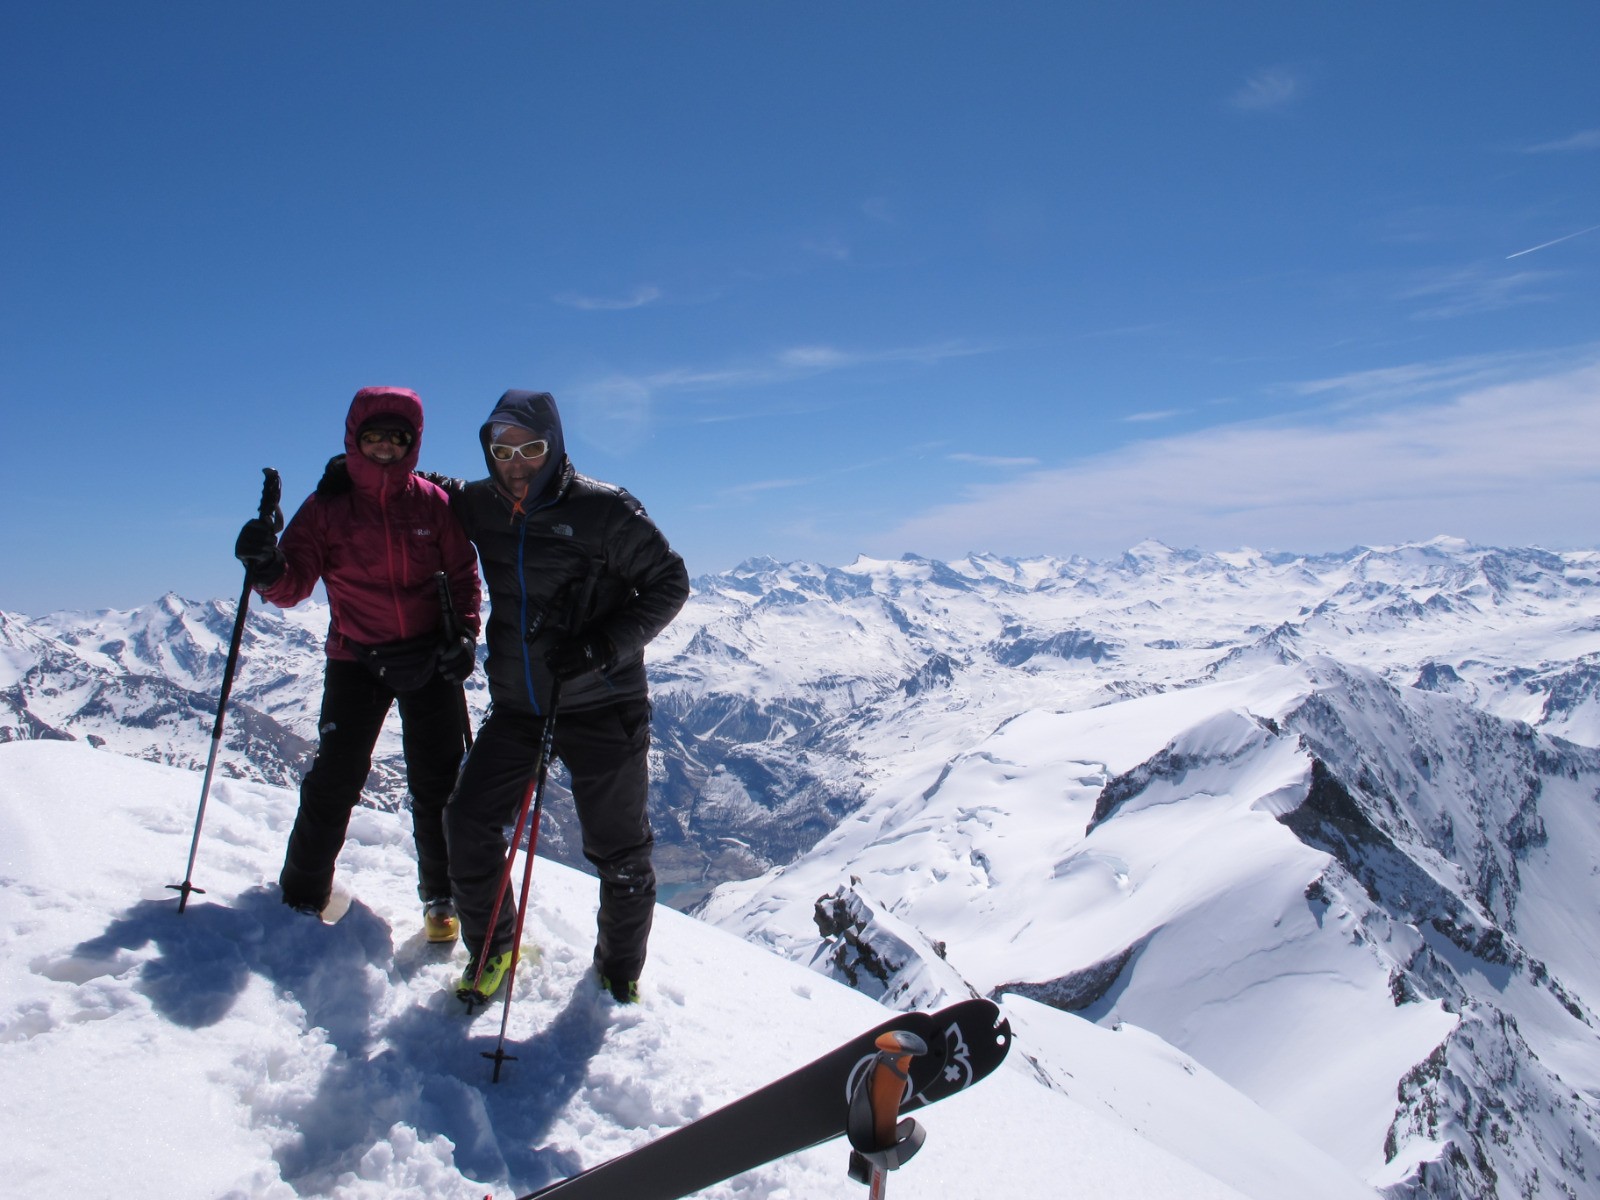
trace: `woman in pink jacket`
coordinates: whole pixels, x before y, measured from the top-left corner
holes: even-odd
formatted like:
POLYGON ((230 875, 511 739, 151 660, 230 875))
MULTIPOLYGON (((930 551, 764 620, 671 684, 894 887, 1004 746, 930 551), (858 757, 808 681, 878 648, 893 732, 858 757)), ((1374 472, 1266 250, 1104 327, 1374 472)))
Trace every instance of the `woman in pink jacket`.
POLYGON ((289 608, 309 597, 319 579, 325 585, 331 612, 317 754, 301 785, 300 804, 280 877, 283 902, 300 911, 319 914, 330 901, 335 862, 371 766, 372 751, 391 704, 398 702, 427 937, 434 941, 454 941, 459 928, 452 902, 442 816, 467 743, 460 686, 474 668, 480 597, 475 551, 451 512, 447 493, 413 473, 420 451, 424 414, 418 394, 403 388, 367 387, 356 393, 345 422, 345 455, 332 461, 322 480, 277 539, 271 522, 253 518, 240 532, 235 555, 250 569, 252 585, 270 603, 289 608), (459 625, 446 630, 437 576, 443 571, 459 625))

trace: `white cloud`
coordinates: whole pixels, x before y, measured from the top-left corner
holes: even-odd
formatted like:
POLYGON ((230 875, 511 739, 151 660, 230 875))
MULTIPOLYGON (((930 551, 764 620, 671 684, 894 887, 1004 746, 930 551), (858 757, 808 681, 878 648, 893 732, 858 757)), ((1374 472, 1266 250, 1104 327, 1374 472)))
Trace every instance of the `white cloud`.
POLYGON ((762 493, 810 486, 817 481, 813 478, 780 478, 767 480, 754 481, 722 489, 718 495, 729 500, 748 500, 762 493))
POLYGON ((1298 98, 1304 90, 1303 80, 1289 68, 1280 66, 1261 70, 1252 75, 1228 100, 1231 106, 1242 111, 1265 111, 1283 108, 1298 98))
POLYGON ((1543 288, 1558 275, 1554 272, 1529 270, 1505 271, 1470 267, 1439 273, 1415 282, 1400 293, 1401 300, 1424 302, 1412 314, 1414 319, 1437 320, 1496 311, 1525 304, 1549 301, 1554 296, 1543 288))
POLYGON ((652 396, 669 391, 709 390, 783 383, 823 373, 893 363, 935 364, 944 360, 987 353, 988 347, 960 342, 946 342, 919 346, 861 351, 846 350, 824 345, 797 346, 780 350, 768 356, 715 367, 690 368, 679 367, 633 375, 615 375, 575 390, 582 395, 620 390, 632 395, 652 396))
MULTIPOLYGON (((958 341, 876 350, 846 350, 824 345, 787 347, 768 356, 711 367, 677 367, 636 374, 619 373, 568 389, 575 408, 585 410, 590 438, 620 454, 640 444, 648 432, 657 398, 671 393, 716 392, 773 386, 828 373, 898 363, 930 366, 946 360, 991 352, 989 346, 958 341)), ((746 418, 759 412, 744 395, 738 414, 704 410, 692 419, 709 422, 746 418)))
POLYGON ((1473 355, 1373 369, 1287 385, 1285 390, 1293 395, 1316 398, 1333 408, 1353 408, 1466 391, 1493 384, 1557 373, 1565 369, 1571 357, 1535 353, 1473 355))
POLYGON ((1591 129, 1578 132, 1566 137, 1525 147, 1523 152, 1533 154, 1582 152, 1600 150, 1600 129, 1591 129))
POLYGON ((1586 235, 1600 228, 1600 225, 1595 225, 1541 243, 1506 256, 1507 261, 1561 244, 1586 235))
POLYGON ((849 262, 852 256, 850 248, 844 241, 835 237, 809 239, 801 245, 807 254, 833 262, 849 262))
POLYGON ((1446 532, 1493 544, 1593 545, 1600 536, 1592 517, 1600 506, 1600 363, 1575 370, 1461 393, 1448 400, 1383 411, 1350 411, 1333 423, 1256 422, 1148 441, 1070 467, 1033 472, 1013 481, 966 488, 963 497, 886 530, 868 550, 893 555, 909 550, 948 558, 968 552, 1113 554, 1148 536, 1179 546, 1221 549, 1246 545, 1307 551, 1423 538, 1446 532))
POLYGON ((782 367, 790 367, 801 370, 830 370, 848 366, 853 361, 851 356, 833 347, 821 346, 794 347, 777 354, 776 360, 782 367))
POLYGON ((585 296, 568 293, 555 297, 557 303, 584 311, 620 311, 643 307, 662 299, 663 293, 661 289, 653 285, 640 285, 627 295, 620 297, 601 297, 585 296))
POLYGON ((1037 457, 1012 457, 981 455, 959 452, 946 455, 949 461, 1006 469, 1032 467, 1041 465, 1037 457))
POLYGON ((1134 413, 1123 416, 1121 420, 1128 423, 1155 423, 1167 420, 1183 415, 1188 410, 1180 409, 1167 409, 1134 413))
POLYGON ((887 197, 879 196, 872 196, 862 202, 860 207, 863 214, 873 221, 881 224, 892 225, 896 223, 896 216, 894 204, 887 197))

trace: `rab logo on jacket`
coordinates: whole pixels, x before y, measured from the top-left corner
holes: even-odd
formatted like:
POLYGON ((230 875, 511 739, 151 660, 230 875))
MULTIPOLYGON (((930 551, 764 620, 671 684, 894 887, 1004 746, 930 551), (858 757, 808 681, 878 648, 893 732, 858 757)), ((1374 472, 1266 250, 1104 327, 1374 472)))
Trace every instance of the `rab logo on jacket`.
POLYGON ((431 530, 427 528, 417 528, 413 531, 415 536, 420 537, 426 537, 431 536, 431 530))

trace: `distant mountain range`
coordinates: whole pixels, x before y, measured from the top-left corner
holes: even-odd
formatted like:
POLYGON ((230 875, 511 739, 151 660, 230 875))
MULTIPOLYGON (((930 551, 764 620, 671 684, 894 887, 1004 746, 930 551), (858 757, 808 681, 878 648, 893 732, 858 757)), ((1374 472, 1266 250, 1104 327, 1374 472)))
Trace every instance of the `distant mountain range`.
MULTIPOLYGON (((1029 558, 859 560, 845 568, 758 560, 697 581, 685 612, 653 646, 655 820, 665 897, 897 1005, 1011 991, 1108 1025, 1139 1025, 1193 1057, 1392 1197, 1587 1195, 1600 1165, 1600 972, 1592 952, 1600 931, 1600 555, 1434 542, 1321 556, 1181 552, 1148 542, 1111 561, 1029 558)), ((204 763, 232 606, 167 598, 136 611, 0 617, 0 739, 64 737, 187 767, 204 763)), ((325 609, 251 612, 222 770, 285 785, 297 779, 314 738, 325 609)), ((397 739, 388 734, 369 791, 375 804, 402 803, 397 739)), ((556 803, 545 847, 572 862, 571 814, 556 803)), ((468 693, 481 715, 482 675, 468 693)))

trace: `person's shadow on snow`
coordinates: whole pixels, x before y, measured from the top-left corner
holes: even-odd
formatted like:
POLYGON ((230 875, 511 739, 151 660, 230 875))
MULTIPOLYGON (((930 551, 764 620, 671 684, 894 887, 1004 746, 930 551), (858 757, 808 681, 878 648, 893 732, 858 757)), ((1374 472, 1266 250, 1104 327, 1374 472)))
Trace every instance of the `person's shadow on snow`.
POLYGON ((301 1006, 308 1025, 323 1028, 336 1050, 311 1097, 283 1114, 301 1134, 275 1151, 281 1177, 303 1195, 324 1192, 402 1121, 424 1140, 442 1134, 455 1145, 455 1166, 475 1181, 508 1180, 520 1192, 576 1172, 580 1165, 572 1154, 540 1146, 560 1113, 582 1087, 610 1026, 598 989, 580 986, 555 1020, 524 1042, 508 1042, 498 1084, 490 1056, 499 1043, 499 1004, 491 1005, 496 1018, 472 1021, 447 994, 380 1023, 387 989, 398 981, 391 930, 385 921, 357 900, 335 925, 323 925, 282 905, 275 888, 248 889, 229 904, 192 901, 181 916, 172 901, 142 901, 43 973, 73 982, 130 971, 137 953, 153 945, 158 953, 139 964, 135 985, 163 1018, 188 1029, 207 1028, 227 1018, 255 975, 301 1006))
POLYGON ((308 1023, 327 1029, 331 1042, 348 1053, 359 1053, 368 1039, 371 1020, 381 1001, 382 986, 364 970, 369 963, 386 970, 393 957, 389 926, 372 911, 356 901, 337 925, 327 926, 283 906, 274 890, 259 886, 240 894, 231 905, 192 902, 181 916, 171 901, 144 901, 131 908, 101 934, 77 945, 70 960, 55 965, 54 974, 84 978, 127 970, 127 955, 154 944, 159 954, 142 962, 135 985, 161 1016, 191 1030, 214 1025, 228 1016, 254 974, 263 977, 281 993, 292 994, 305 1011, 308 1023))
POLYGON ((586 1082, 589 1063, 602 1046, 609 1025, 598 989, 579 988, 555 1020, 525 1042, 507 1042, 499 1083, 494 1083, 491 1057, 498 1045, 500 1003, 494 1003, 474 1022, 454 997, 443 992, 421 1005, 411 1005, 372 1033, 372 1053, 338 1055, 330 1062, 314 1095, 298 1108, 294 1122, 300 1136, 275 1152, 281 1176, 301 1194, 322 1194, 332 1189, 344 1173, 358 1170, 368 1151, 388 1137, 396 1122, 411 1126, 423 1142, 441 1134, 454 1145, 454 1166, 468 1178, 490 1184, 507 1180, 518 1193, 577 1172, 580 1165, 572 1154, 540 1146, 558 1116, 586 1082))

